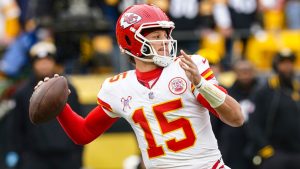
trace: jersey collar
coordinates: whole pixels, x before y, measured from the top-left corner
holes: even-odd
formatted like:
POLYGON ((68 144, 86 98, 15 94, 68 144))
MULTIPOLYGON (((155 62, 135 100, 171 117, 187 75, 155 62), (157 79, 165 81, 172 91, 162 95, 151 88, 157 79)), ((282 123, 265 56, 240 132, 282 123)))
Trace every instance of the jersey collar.
POLYGON ((159 67, 151 71, 145 72, 140 72, 140 71, 136 69, 136 72, 137 78, 139 81, 148 82, 154 79, 159 77, 161 75, 163 68, 161 67, 159 67))

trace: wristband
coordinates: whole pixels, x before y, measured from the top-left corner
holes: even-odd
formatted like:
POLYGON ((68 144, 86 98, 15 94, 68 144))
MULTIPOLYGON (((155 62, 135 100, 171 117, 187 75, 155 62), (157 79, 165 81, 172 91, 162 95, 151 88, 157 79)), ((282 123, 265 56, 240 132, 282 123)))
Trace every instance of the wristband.
POLYGON ((194 87, 199 90, 203 83, 203 79, 205 79, 201 77, 200 82, 194 87))
POLYGON ((214 108, 218 107, 225 102, 226 94, 217 87, 204 79, 205 78, 201 77, 201 81, 195 86, 196 88, 203 97, 205 98, 212 108, 214 108))

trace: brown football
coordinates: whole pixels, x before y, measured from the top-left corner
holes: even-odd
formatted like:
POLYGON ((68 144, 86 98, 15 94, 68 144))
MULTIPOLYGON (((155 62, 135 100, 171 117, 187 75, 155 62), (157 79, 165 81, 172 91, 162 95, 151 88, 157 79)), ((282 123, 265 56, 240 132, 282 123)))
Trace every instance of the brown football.
POLYGON ((47 81, 40 85, 33 93, 30 99, 29 112, 29 117, 32 123, 37 124, 43 123, 49 121, 53 119, 61 112, 64 107, 66 103, 68 98, 69 92, 68 84, 66 78, 62 76, 58 76, 60 77, 55 77, 51 78, 47 81))

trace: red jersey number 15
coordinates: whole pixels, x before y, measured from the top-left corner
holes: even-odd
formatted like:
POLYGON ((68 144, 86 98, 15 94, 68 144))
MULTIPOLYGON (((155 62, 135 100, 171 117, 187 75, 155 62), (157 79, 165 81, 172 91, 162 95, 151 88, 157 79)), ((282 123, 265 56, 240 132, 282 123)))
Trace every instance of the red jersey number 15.
MULTIPOLYGON (((194 145, 196 137, 190 122, 189 119, 182 117, 170 121, 166 118, 165 114, 173 112, 179 110, 183 107, 181 99, 178 99, 158 104, 152 106, 155 115, 161 129, 162 134, 166 134, 181 128, 186 137, 180 140, 176 140, 176 138, 170 139, 165 141, 168 149, 174 152, 177 152, 188 148, 194 145)), ((133 121, 141 127, 144 132, 144 135, 147 142, 148 146, 147 150, 149 158, 152 158, 160 156, 165 155, 165 151, 161 145, 157 145, 154 136, 152 132, 148 121, 145 115, 143 108, 135 110, 132 117, 133 121)))

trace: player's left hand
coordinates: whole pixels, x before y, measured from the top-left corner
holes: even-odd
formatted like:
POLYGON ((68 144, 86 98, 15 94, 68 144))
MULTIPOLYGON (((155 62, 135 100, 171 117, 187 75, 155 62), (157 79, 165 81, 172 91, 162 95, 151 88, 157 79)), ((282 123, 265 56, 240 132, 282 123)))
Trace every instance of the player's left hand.
POLYGON ((187 55, 183 50, 180 50, 181 55, 179 57, 180 59, 179 64, 181 67, 185 72, 188 78, 195 86, 200 83, 201 77, 200 79, 199 71, 196 65, 191 58, 191 55, 187 55))
MULTIPOLYGON (((34 91, 35 90, 39 87, 44 83, 48 81, 50 78, 49 77, 45 77, 44 80, 39 81, 38 84, 34 87, 34 91)), ((56 78, 60 76, 58 74, 54 74, 53 78, 56 78)), ((68 92, 70 93, 68 94, 71 94, 70 88, 68 92)))

